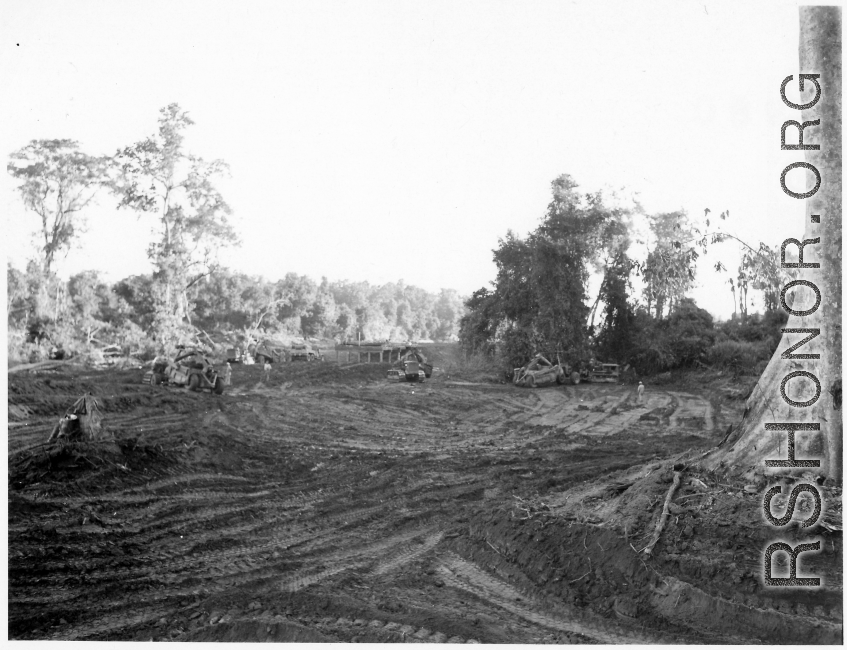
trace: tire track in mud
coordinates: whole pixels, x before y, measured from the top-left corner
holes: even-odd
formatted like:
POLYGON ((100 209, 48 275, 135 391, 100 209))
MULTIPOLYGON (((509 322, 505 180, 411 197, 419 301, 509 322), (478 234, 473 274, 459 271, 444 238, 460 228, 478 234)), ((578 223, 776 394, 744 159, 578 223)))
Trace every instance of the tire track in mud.
POLYGON ((439 530, 429 535, 417 545, 413 546, 407 544, 400 553, 381 563, 375 568, 371 570, 371 576, 383 576, 413 561, 436 547, 444 537, 444 532, 439 530))
POLYGON ((96 636, 140 626, 153 621, 167 614, 168 610, 162 607, 128 616, 124 613, 118 621, 113 617, 108 617, 74 628, 67 633, 60 635, 54 633, 53 637, 71 641, 82 640, 96 636))
MULTIPOLYGON (((351 568, 356 568, 376 562, 376 566, 370 573, 378 571, 385 566, 392 568, 392 560, 379 562, 379 554, 387 549, 400 544, 404 544, 431 531, 431 528, 416 528, 383 539, 374 543, 329 555, 321 558, 321 564, 329 562, 337 566, 314 573, 312 569, 305 569, 289 577, 278 586, 281 591, 296 591, 331 576, 351 568)), ((404 562, 407 554, 402 553, 394 559, 398 566, 404 562)), ((435 533, 431 537, 439 534, 435 533)))
MULTIPOLYGON (((251 459, 243 473, 185 472, 195 455, 150 477, 121 476, 122 485, 102 493, 39 497, 23 491, 19 499, 35 507, 54 506, 58 538, 27 538, 28 525, 39 517, 26 512, 10 528, 10 620, 19 628, 33 617, 82 612, 82 618, 47 635, 62 639, 120 638, 184 607, 178 599, 199 594, 243 597, 243 589, 273 599, 283 593, 308 599, 338 592, 355 602, 363 585, 388 591, 398 584, 404 599, 448 620, 454 612, 449 600, 434 602, 421 585, 412 585, 406 566, 417 571, 435 561, 436 575, 460 592, 475 594, 477 611, 513 618, 524 628, 580 634, 604 642, 633 642, 630 631, 606 631, 551 605, 543 597, 534 599, 455 555, 436 560, 447 529, 478 501, 499 493, 491 479, 514 470, 522 447, 563 431, 580 419, 582 427, 622 426, 641 416, 638 409, 609 413, 630 397, 607 387, 517 390, 509 386, 448 386, 434 382, 414 387, 365 381, 362 385, 315 385, 286 390, 263 385, 218 403, 192 399, 185 413, 146 416, 137 412, 108 418, 110 427, 165 440, 175 428, 188 435, 215 434, 214 447, 231 442, 227 452, 251 459), (98 505, 103 527, 67 524, 77 515, 66 510, 98 505), (274 473, 265 456, 298 454, 290 480, 274 473), (477 457, 502 461, 495 470, 474 462, 477 457), (602 405, 603 413, 576 409, 578 404, 602 405), (37 561, 37 574, 27 567, 37 561)), ((406 640, 445 640, 426 631, 413 628, 402 633, 406 640)), ((23 426, 10 433, 10 446, 36 437, 23 426)), ((562 436, 542 445, 558 449, 562 436)))
POLYGON ((549 607, 522 593, 504 581, 492 576, 473 564, 448 551, 442 559, 437 570, 447 584, 457 589, 470 592, 482 600, 536 625, 561 632, 580 635, 600 643, 608 644, 655 643, 656 639, 651 638, 630 630, 626 630, 612 623, 600 622, 593 624, 580 621, 584 616, 562 605, 556 608, 556 613, 548 613, 549 607))
MULTIPOLYGON (((443 535, 440 531, 432 532, 432 528, 416 528, 367 544, 327 555, 321 558, 321 564, 332 563, 332 567, 316 571, 312 568, 303 569, 290 574, 276 587, 284 592, 295 592, 344 572, 374 565, 370 572, 373 575, 382 575, 399 567, 433 548, 440 542, 443 535), (406 548, 399 554, 392 555, 388 560, 380 561, 379 557, 387 549, 426 535, 420 547, 411 551, 406 548)), ((194 592, 186 589, 168 590, 157 589, 150 602, 145 599, 143 593, 137 593, 123 603, 113 603, 114 612, 75 627, 71 636, 61 636, 70 640, 86 638, 133 627, 158 618, 166 612, 159 606, 131 617, 127 617, 120 605, 132 605, 133 609, 144 608, 166 599, 187 595, 194 592)), ((214 586, 204 590, 211 593, 219 592, 237 585, 243 585, 273 578, 273 572, 256 562, 248 559, 222 566, 218 563, 203 577, 214 578, 214 586)), ((67 593, 42 601, 38 604, 70 603, 75 599, 67 593)), ((35 604, 38 600, 17 598, 13 602, 35 604)), ((97 592, 86 591, 86 595, 94 596, 97 592)), ((190 580, 197 580, 198 576, 192 575, 190 580)))
POLYGON ((689 427, 692 422, 698 425, 702 422, 702 426, 696 426, 696 428, 702 428, 708 432, 714 430, 714 420, 712 407, 708 400, 687 393, 668 391, 670 395, 674 397, 677 402, 677 407, 670 416, 670 427, 674 429, 678 428, 689 427))
MULTIPOLYGON (((623 393, 605 385, 544 389, 499 395, 480 394, 467 388, 427 387, 442 401, 448 399, 459 407, 458 413, 445 410, 441 416, 452 425, 434 421, 431 412, 424 421, 418 410, 393 404, 382 404, 375 415, 362 404, 349 405, 337 397, 328 401, 321 410, 321 418, 326 421, 346 421, 342 435, 356 440, 338 440, 337 430, 325 425, 317 431, 323 444, 335 449, 354 448, 372 450, 398 449, 407 453, 424 452, 437 448, 442 451, 473 446, 500 434, 506 439, 513 438, 523 444, 535 443, 547 436, 550 432, 516 431, 514 427, 547 427, 569 433, 592 436, 604 436, 620 432, 637 423, 640 417, 652 410, 666 407, 673 398, 666 392, 651 392, 644 406, 625 407, 633 398, 631 389, 623 393), (417 440, 409 440, 409 422, 413 422, 417 440), (457 440, 444 435, 449 431, 457 440), (366 435, 361 435, 361 431, 370 429, 366 435), (379 433, 372 430, 375 422, 379 433)), ((311 418, 315 409, 309 405, 309 399, 321 399, 323 390, 301 393, 299 399, 280 410, 280 416, 293 420, 311 418)), ((693 414, 698 412, 706 432, 712 431, 714 424, 709 402, 681 393, 694 403, 693 414)), ((296 430, 300 427, 281 422, 277 425, 296 435, 314 435, 314 431, 296 430)), ((674 423, 686 416, 687 410, 682 410, 674 423)), ((348 400, 352 400, 358 395, 351 391, 348 400)), ((376 401, 378 395, 367 398, 376 401)))
MULTIPOLYGON (((104 561, 88 557, 78 562, 53 562, 41 563, 44 570, 66 570, 37 580, 40 585, 63 585, 69 578, 66 572, 86 572, 86 582, 101 581, 107 583, 97 591, 109 592, 111 582, 118 580, 128 584, 137 581, 148 582, 151 578, 151 568, 155 568, 157 584, 182 584, 186 578, 183 573, 190 572, 186 579, 199 579, 218 576, 213 569, 224 562, 229 562, 276 550, 288 550, 301 545, 297 558, 322 552, 343 531, 347 531, 373 520, 386 512, 406 511, 406 516, 419 518, 433 509, 428 507, 414 509, 415 505, 437 498, 442 499, 451 498, 478 490, 482 484, 476 481, 457 485, 433 486, 438 490, 419 494, 413 485, 388 501, 350 512, 346 511, 328 517, 320 516, 320 521, 309 520, 299 525, 292 523, 290 516, 262 517, 262 511, 277 510, 277 504, 269 503, 262 505, 262 510, 250 514, 254 521, 230 527, 211 526, 209 521, 200 521, 210 532, 190 541, 195 547, 209 540, 243 538, 251 532, 251 543, 222 550, 187 554, 189 550, 182 546, 161 550, 150 556, 132 557, 133 567, 126 569, 115 568, 114 564, 127 561, 123 558, 108 558, 107 566, 98 570, 96 566, 104 561)), ((158 540, 173 538, 181 532, 189 534, 183 517, 175 516, 169 521, 158 521, 153 523, 154 530, 133 538, 134 543, 154 546, 158 540)), ((95 595, 91 589, 79 589, 75 596, 64 595, 64 601, 95 595)), ((70 544, 64 542, 63 547, 91 551, 90 543, 70 544)), ((22 589, 29 582, 25 579, 16 581, 22 589)), ((224 508, 228 513, 233 508, 224 508)))

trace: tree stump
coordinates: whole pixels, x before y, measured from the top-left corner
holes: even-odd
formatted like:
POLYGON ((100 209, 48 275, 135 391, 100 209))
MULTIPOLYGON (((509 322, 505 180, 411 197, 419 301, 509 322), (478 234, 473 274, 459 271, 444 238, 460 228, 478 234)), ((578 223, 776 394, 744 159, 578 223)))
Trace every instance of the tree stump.
POLYGON ((83 440, 92 441, 102 439, 105 435, 102 426, 102 412, 96 398, 89 393, 76 401, 73 405, 55 426, 47 442, 55 440, 76 441, 83 440))

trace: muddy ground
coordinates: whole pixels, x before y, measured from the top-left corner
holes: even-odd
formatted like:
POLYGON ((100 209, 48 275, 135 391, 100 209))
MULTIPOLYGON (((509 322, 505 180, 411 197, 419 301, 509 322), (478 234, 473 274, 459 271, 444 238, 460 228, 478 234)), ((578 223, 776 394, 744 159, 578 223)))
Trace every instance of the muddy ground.
MULTIPOLYGON (((142 370, 62 369, 9 374, 9 634, 12 639, 234 641, 490 642, 507 643, 578 642, 835 642, 841 639, 841 530, 815 530, 824 543, 821 553, 803 555, 802 570, 825 575, 824 588, 787 593, 761 587, 762 550, 773 536, 760 514, 761 494, 692 470, 684 472, 669 521, 651 555, 644 555, 676 467, 718 443, 742 412, 744 392, 755 379, 715 378, 648 386, 645 404, 638 405, 633 386, 607 384, 521 389, 437 365, 433 378, 420 386, 386 381, 387 364, 339 365, 327 362, 278 365, 266 383, 259 367, 234 365, 233 386, 223 396, 141 385, 142 370), (62 448, 43 445, 58 417, 86 390, 99 398, 113 441, 62 448), (610 503, 626 516, 603 516, 610 503)), ((840 492, 829 490, 830 518, 840 524, 840 492)))

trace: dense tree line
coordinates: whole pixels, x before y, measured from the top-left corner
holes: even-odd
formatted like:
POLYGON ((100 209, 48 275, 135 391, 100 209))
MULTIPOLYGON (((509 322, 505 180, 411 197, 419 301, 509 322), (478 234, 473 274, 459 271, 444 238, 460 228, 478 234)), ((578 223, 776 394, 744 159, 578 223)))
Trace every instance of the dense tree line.
POLYGON ((455 291, 444 289, 437 295, 401 282, 372 287, 366 282, 319 282, 291 273, 274 282, 222 268, 216 260, 220 247, 239 243, 229 220, 231 210, 215 185, 228 171, 223 160, 207 161, 185 150, 184 135, 194 121, 176 103, 161 109, 156 133, 110 156, 92 156, 81 151, 79 143, 69 140, 34 140, 11 155, 7 170, 17 181, 23 203, 38 219, 39 256, 23 270, 7 267, 8 298, 9 359, 39 359, 52 351, 81 352, 109 344, 121 346, 125 351, 145 355, 173 350, 178 343, 211 343, 213 338, 256 338, 264 336, 383 340, 456 339, 464 305, 455 291), (99 192, 114 198, 117 208, 153 217, 158 237, 146 249, 153 272, 108 285, 94 270, 80 273, 65 281, 56 276, 53 265, 58 254, 67 253, 85 222, 85 209, 99 192))
MULTIPOLYGON (((291 273, 274 282, 219 267, 185 292, 191 326, 184 326, 184 336, 177 343, 211 345, 268 337, 286 340, 303 337, 342 340, 456 340, 464 310, 463 300, 454 290, 443 289, 437 294, 399 282, 375 286, 366 282, 328 281, 325 277, 318 283, 308 277, 291 273)), ((82 272, 65 281, 45 272, 37 263, 30 263, 25 271, 7 266, 8 299, 9 359, 34 360, 47 357, 53 348, 69 353, 85 353, 110 345, 120 346, 124 352, 149 357, 163 350, 160 342, 153 335, 157 320, 156 274, 129 277, 109 285, 94 271, 82 272)))
MULTIPOLYGON (((521 365, 536 352, 578 365, 592 357, 633 366, 640 373, 655 373, 686 365, 715 363, 734 365, 741 358, 754 365, 771 354, 776 344, 780 319, 776 313, 778 292, 787 276, 778 264, 778 250, 762 243, 755 249, 722 228, 730 213, 722 212, 713 223, 708 209, 699 220, 682 211, 647 215, 636 202, 624 206, 600 193, 581 193, 570 175, 563 175, 552 181, 552 199, 539 225, 524 238, 509 231, 492 254, 498 271, 491 287, 478 290, 466 301, 467 312, 461 323, 460 339, 467 352, 496 357, 506 370, 521 365), (756 334, 722 333, 708 313, 697 307, 687 295, 696 282, 697 260, 714 245, 733 240, 742 253, 737 276, 726 280, 735 312, 732 322, 755 325, 756 334), (764 295, 764 319, 748 315, 748 291, 752 287, 764 295), (590 277, 599 279, 599 291, 589 296, 590 277), (720 341, 723 354, 716 357, 708 351, 720 341)), ((713 265, 716 273, 728 271, 720 260, 713 265)))

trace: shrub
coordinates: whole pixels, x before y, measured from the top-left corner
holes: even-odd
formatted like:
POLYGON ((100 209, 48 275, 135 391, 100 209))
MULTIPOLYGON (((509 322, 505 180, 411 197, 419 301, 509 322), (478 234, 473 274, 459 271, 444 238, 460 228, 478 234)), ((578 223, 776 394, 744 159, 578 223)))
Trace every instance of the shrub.
POLYGON ((765 341, 774 339, 778 342, 781 335, 780 328, 784 327, 787 322, 788 314, 780 309, 779 311, 768 312, 764 315, 754 314, 744 319, 735 318, 721 324, 719 330, 726 338, 737 341, 765 341))
POLYGON ((455 355, 443 362, 442 367, 445 374, 449 377, 460 377, 467 380, 498 381, 502 380, 505 376, 500 370, 498 362, 492 356, 480 353, 467 353, 459 349, 455 355))
POLYGON ((652 375, 672 369, 676 366, 676 359, 671 350, 661 341, 657 341, 652 345, 639 348, 632 354, 629 362, 640 376, 652 375))
POLYGON ((762 362, 767 363, 773 353, 767 341, 741 341, 723 340, 712 346, 707 353, 707 363, 717 368, 733 371, 735 375, 746 374, 754 374, 762 362))
POLYGON ((700 361, 705 358, 706 351, 711 347, 715 340, 717 334, 714 328, 712 316, 705 310, 697 307, 693 300, 683 299, 676 310, 669 317, 666 322, 668 341, 668 346, 675 358, 676 367, 689 366, 696 361, 700 361))

